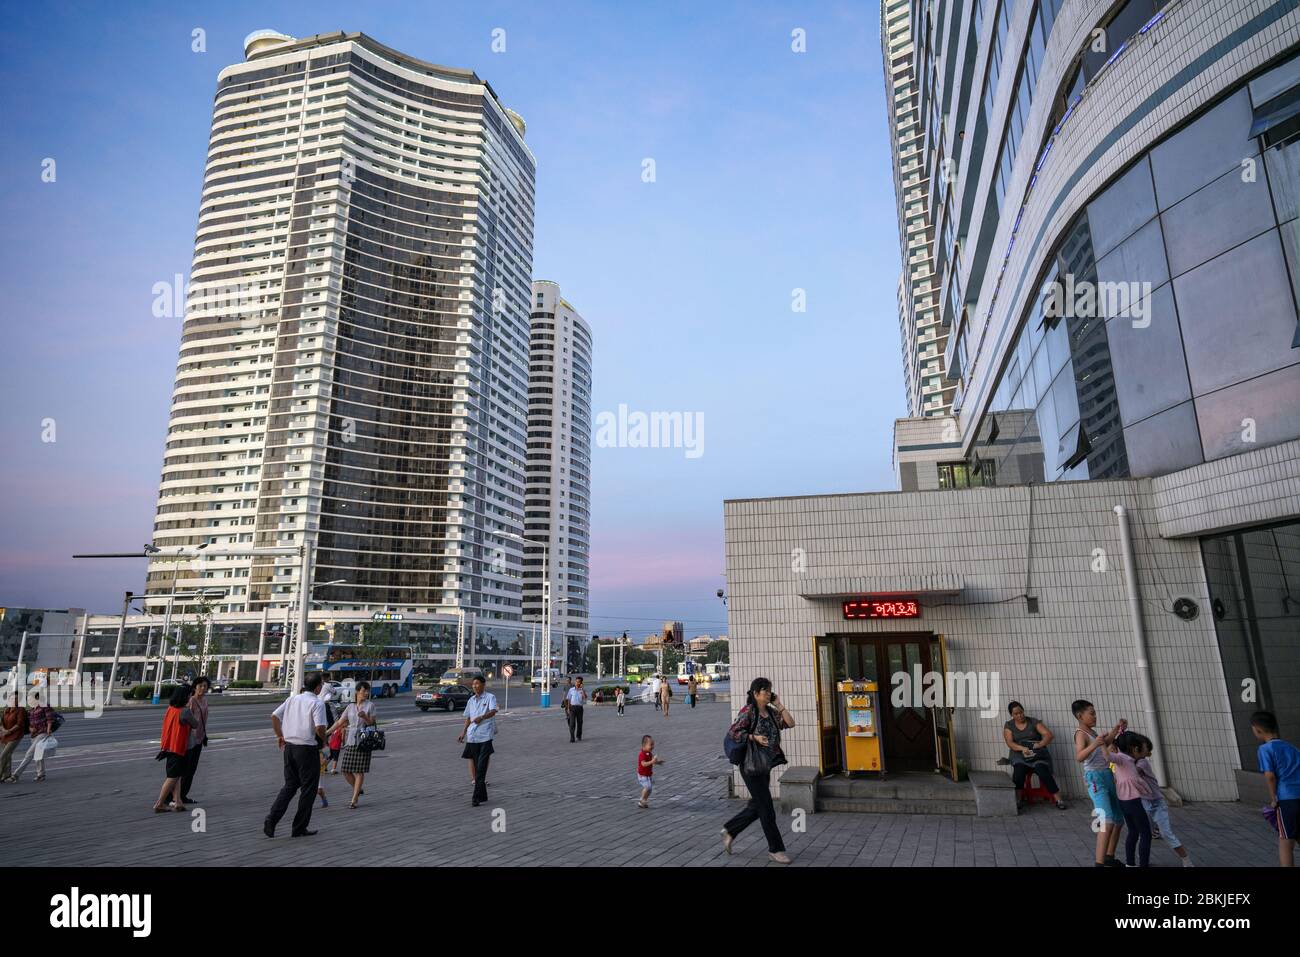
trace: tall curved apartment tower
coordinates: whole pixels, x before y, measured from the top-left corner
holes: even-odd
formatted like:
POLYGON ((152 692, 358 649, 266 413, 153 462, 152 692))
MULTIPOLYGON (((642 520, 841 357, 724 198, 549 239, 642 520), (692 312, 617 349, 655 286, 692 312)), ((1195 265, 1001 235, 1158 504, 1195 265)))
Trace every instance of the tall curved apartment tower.
MULTIPOLYGON (((472 71, 433 65, 389 49, 363 34, 339 32, 299 39, 261 30, 246 40, 246 62, 225 68, 219 76, 155 525, 154 545, 300 545, 306 537, 317 544, 313 600, 342 609, 473 612, 480 620, 519 621, 522 599, 522 545, 535 161, 523 139, 524 125, 472 71)), ((283 606, 298 596, 297 558, 212 558, 200 569, 159 560, 149 567, 148 590, 154 596, 196 585, 224 589, 219 610, 236 612, 283 606)))
POLYGON ((937 278, 934 273, 934 234, 930 206, 932 188, 946 191, 942 162, 933 149, 927 149, 927 131, 921 122, 921 82, 915 69, 910 0, 882 0, 881 11, 882 60, 885 74, 886 114, 889 126, 902 267, 898 290, 898 313, 907 414, 913 418, 950 415, 954 388, 945 376, 944 361, 949 328, 940 322, 937 278), (938 172, 930 165, 940 161, 938 172))
POLYGON ((558 284, 540 279, 532 284, 527 487, 525 518, 524 620, 542 620, 542 584, 545 565, 552 588, 554 634, 582 643, 589 631, 589 586, 591 439, 592 339, 590 326, 562 296, 558 284))

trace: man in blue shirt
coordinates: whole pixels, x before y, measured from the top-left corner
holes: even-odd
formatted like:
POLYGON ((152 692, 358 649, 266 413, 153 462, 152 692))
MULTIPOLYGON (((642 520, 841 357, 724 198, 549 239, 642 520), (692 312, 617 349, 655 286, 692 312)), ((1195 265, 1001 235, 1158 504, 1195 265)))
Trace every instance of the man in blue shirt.
POLYGON ((568 715, 568 726, 570 733, 570 742, 575 744, 575 730, 576 732, 576 741, 582 741, 584 706, 588 696, 583 687, 583 678, 578 677, 575 684, 566 691, 565 698, 568 715))
POLYGON ((485 691, 485 679, 481 676, 475 676, 471 683, 473 694, 465 706, 465 722, 458 741, 466 743, 462 756, 468 760, 470 776, 474 783, 472 806, 476 807, 488 800, 486 778, 490 757, 493 752, 493 740, 495 733, 495 717, 497 713, 497 702, 494 695, 485 691))
POLYGON ((1300 750, 1280 738, 1279 727, 1275 714, 1265 711, 1257 711, 1251 715, 1251 727, 1256 739, 1262 742, 1258 750, 1258 764, 1265 777, 1270 795, 1270 806, 1275 809, 1279 839, 1279 860, 1282 867, 1294 867, 1294 855, 1297 833, 1300 823, 1300 750))

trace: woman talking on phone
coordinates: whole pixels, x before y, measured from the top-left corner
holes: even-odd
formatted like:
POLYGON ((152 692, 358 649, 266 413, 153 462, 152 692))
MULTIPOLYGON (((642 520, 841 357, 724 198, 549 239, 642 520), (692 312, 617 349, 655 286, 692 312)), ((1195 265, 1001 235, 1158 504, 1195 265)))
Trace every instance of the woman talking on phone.
POLYGON ((759 677, 752 682, 747 697, 747 702, 728 731, 730 739, 745 750, 744 759, 740 766, 741 774, 751 797, 744 809, 727 822, 722 830, 724 850, 730 855, 734 838, 756 820, 760 821, 768 843, 770 860, 782 864, 790 864, 778 827, 770 790, 770 773, 773 768, 788 762, 780 748, 781 729, 794 727, 794 719, 774 693, 770 679, 759 677))

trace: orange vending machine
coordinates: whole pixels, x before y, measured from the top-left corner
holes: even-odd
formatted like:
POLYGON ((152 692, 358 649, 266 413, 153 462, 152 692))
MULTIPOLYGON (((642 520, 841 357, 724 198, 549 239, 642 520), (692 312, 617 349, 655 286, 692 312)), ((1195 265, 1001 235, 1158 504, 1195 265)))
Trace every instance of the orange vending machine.
POLYGON ((883 777, 885 769, 879 729, 879 704, 878 687, 875 682, 843 680, 837 686, 841 703, 841 718, 844 770, 848 772, 877 772, 883 777))

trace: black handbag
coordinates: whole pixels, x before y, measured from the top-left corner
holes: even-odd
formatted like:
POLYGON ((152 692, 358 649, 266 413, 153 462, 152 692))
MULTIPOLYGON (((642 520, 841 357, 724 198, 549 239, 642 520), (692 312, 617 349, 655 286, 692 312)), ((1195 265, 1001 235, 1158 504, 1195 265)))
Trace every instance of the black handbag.
POLYGON ((385 749, 386 745, 385 733, 381 730, 374 726, 368 726, 358 730, 355 747, 360 751, 365 752, 381 751, 385 749))
POLYGON ((751 740, 748 744, 743 762, 741 766, 742 774, 746 776, 759 776, 764 777, 769 774, 773 766, 773 755, 770 748, 759 745, 751 740))

